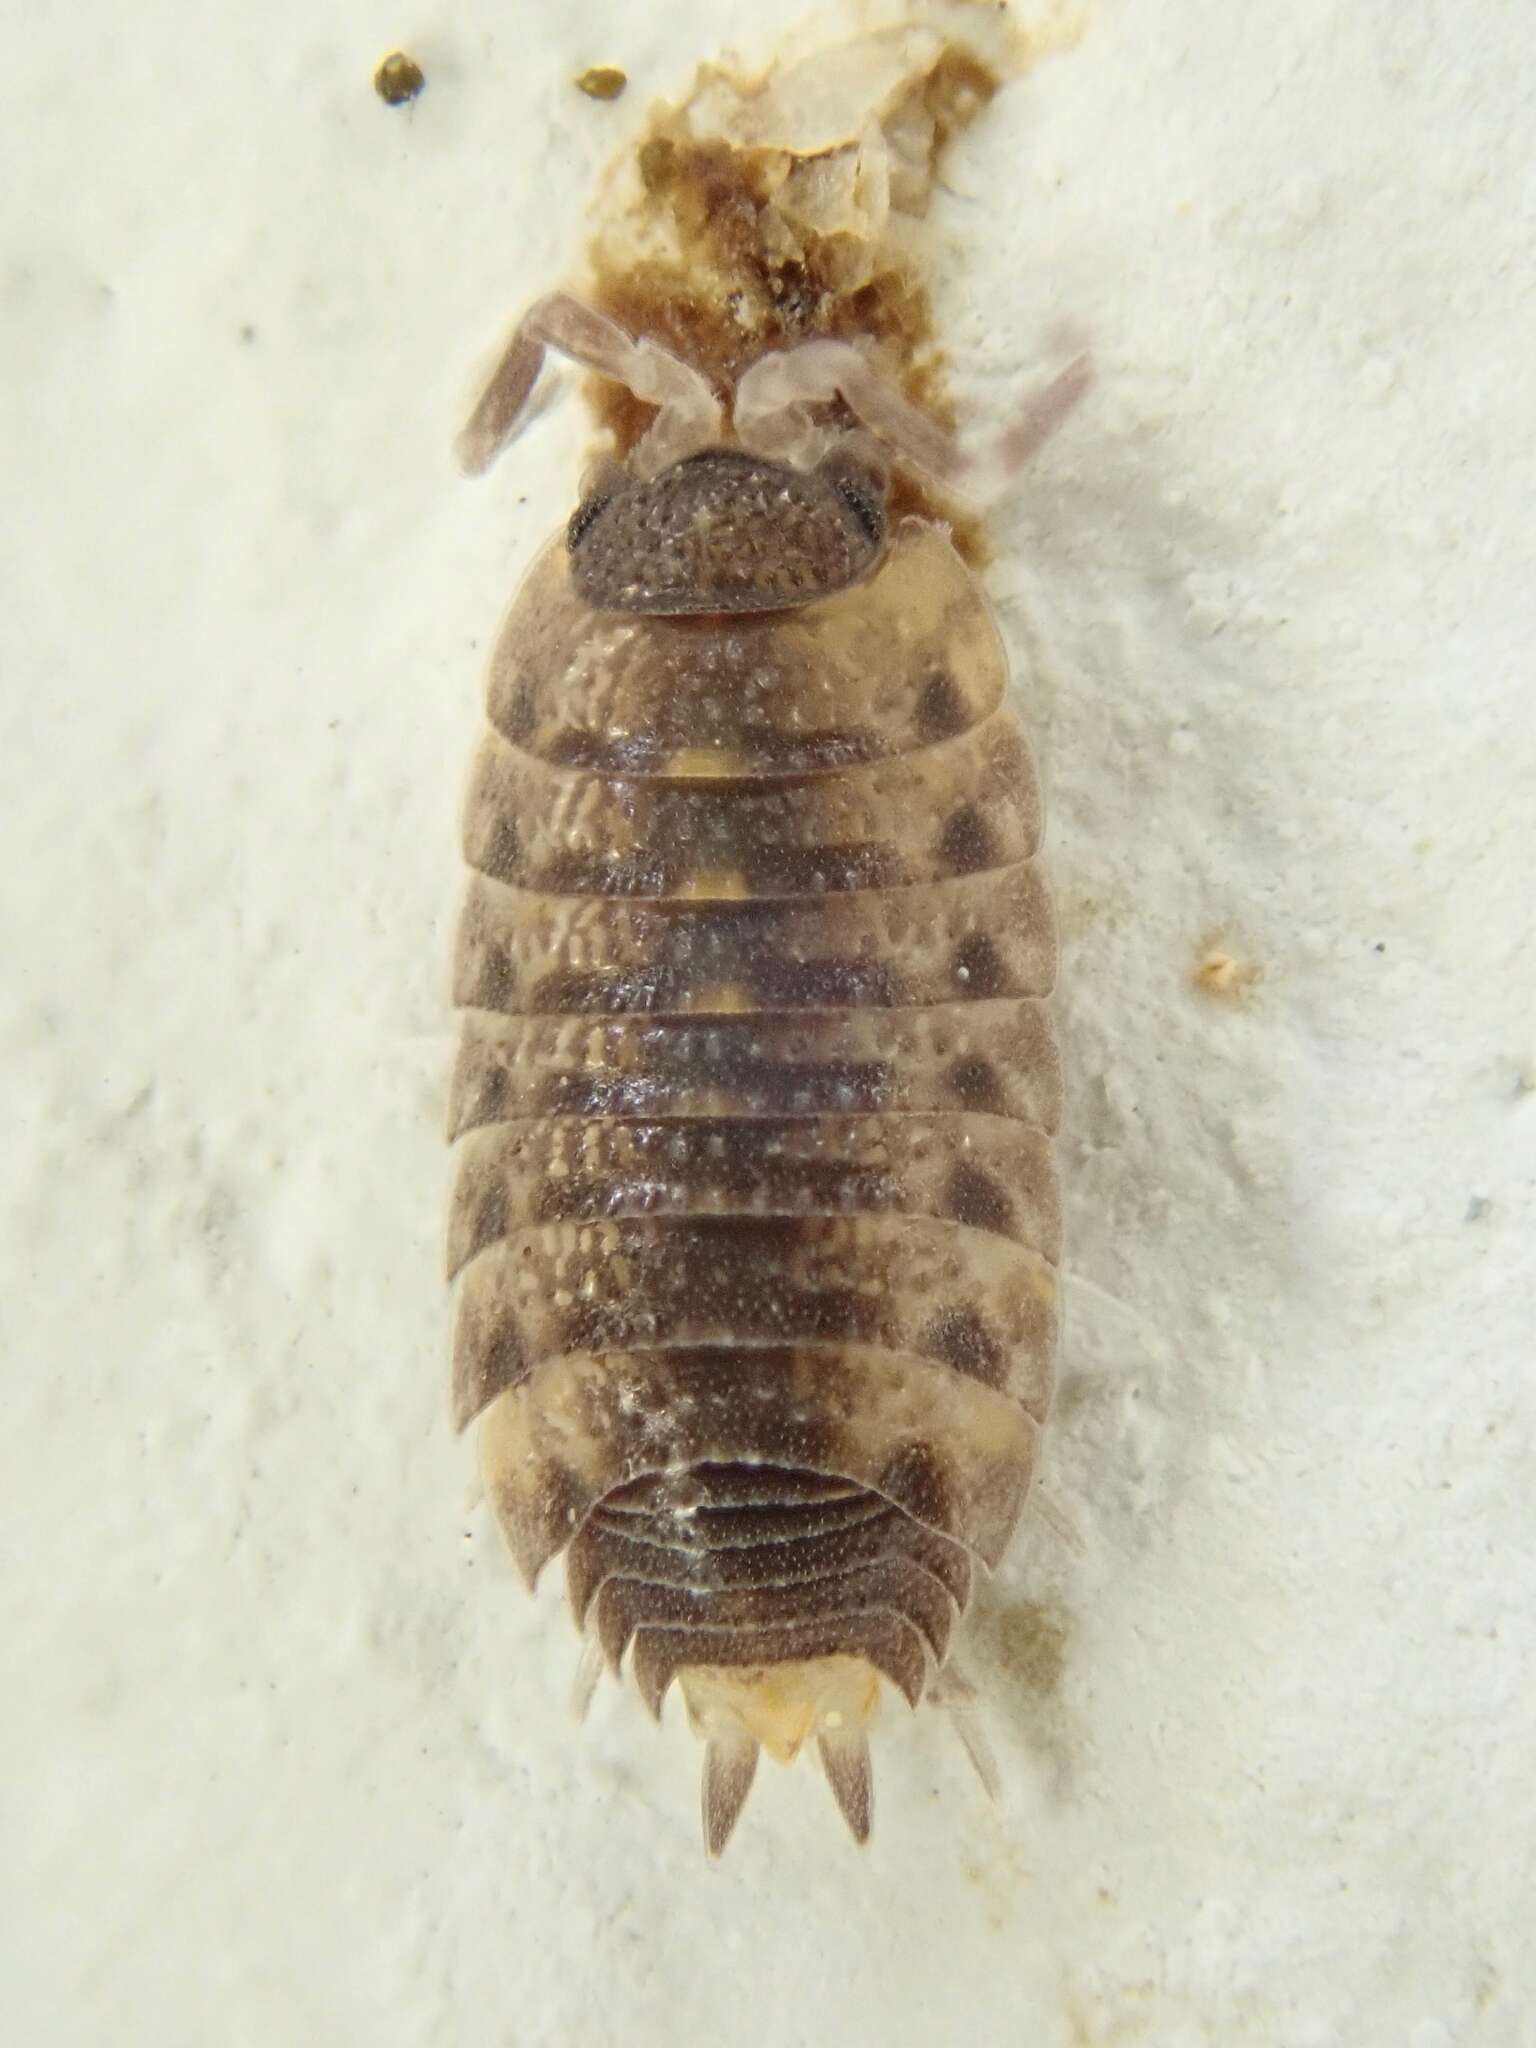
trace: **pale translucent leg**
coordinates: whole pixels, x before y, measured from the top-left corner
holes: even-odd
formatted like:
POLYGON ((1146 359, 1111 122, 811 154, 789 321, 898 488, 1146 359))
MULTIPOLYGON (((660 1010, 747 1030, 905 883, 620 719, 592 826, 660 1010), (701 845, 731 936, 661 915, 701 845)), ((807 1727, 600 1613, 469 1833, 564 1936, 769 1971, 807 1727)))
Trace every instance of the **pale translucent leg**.
POLYGON ((1086 1553, 1086 1544, 1075 1520, 1063 1504, 1037 1480, 1032 1486, 1028 1498, 1028 1507, 1061 1544, 1076 1557, 1083 1557, 1086 1553))
POLYGON ((988 1797, 996 1802, 1000 1791, 1000 1776, 993 1752, 976 1710, 976 1688, 967 1676, 951 1661, 929 1686, 927 1697, 946 1711, 988 1797))
POLYGON ((852 344, 820 339, 762 357, 745 372, 736 389, 733 418, 739 439, 754 450, 802 465, 816 462, 833 437, 813 422, 807 406, 841 398, 864 426, 902 460, 965 495, 985 496, 1030 458, 1065 418, 1094 381, 1089 357, 1080 355, 1030 399, 989 449, 969 451, 879 375, 852 344))
POLYGON ((456 445, 457 459, 468 474, 482 474, 527 421, 529 403, 549 349, 628 387, 638 398, 661 407, 660 416, 644 440, 645 467, 657 468, 687 452, 721 439, 721 407, 705 377, 650 339, 633 340, 619 325, 572 296, 561 292, 538 301, 520 321, 456 445))
POLYGON ((590 1637, 585 1640, 573 1680, 571 1702, 574 1715, 578 1722, 584 1720, 590 1706, 604 1663, 601 1647, 595 1638, 590 1637))
POLYGON ((1060 1274, 1070 1311, 1073 1302, 1089 1302, 1119 1315, 1146 1343, 1149 1356, 1159 1364, 1171 1363, 1173 1355, 1166 1338, 1139 1311, 1081 1273, 1063 1267, 1060 1274))

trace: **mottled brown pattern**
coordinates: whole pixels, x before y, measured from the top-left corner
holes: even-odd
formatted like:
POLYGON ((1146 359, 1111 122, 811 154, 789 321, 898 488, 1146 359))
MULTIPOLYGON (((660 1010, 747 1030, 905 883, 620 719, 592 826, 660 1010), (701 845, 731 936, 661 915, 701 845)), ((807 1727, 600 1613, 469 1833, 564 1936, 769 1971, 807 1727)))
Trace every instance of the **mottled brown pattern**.
POLYGON ((534 563, 492 660, 488 705, 491 723, 505 738, 544 762, 616 774, 745 779, 832 772, 903 755, 932 740, 954 737, 999 708, 1007 678, 1003 650, 978 590, 940 530, 907 523, 878 574, 835 598, 786 613, 762 612, 723 618, 653 617, 590 610, 575 592, 565 545, 557 541, 534 563))
MULTIPOLYGON (((1004 701, 1005 663, 987 608, 941 529, 906 522, 874 575, 791 609, 660 616, 584 603, 561 545, 537 561, 498 646, 463 838, 475 877, 461 924, 455 992, 468 1013, 453 1090, 452 1131, 462 1142, 448 1253, 461 1284, 453 1398, 461 1424, 480 1416, 487 1485, 524 1574, 565 1553, 573 1609, 616 1664, 625 1655, 653 1708, 680 1669, 752 1670, 817 1658, 862 1658, 915 1701, 943 1662, 978 1561, 996 1563, 1019 1517, 1052 1387, 1060 1219, 1051 1149, 1062 1086, 1046 1005, 1055 973, 1054 920, 1036 868, 1040 803, 1028 754, 1004 701)), ((581 521, 578 548, 602 530, 601 506, 581 521)))
POLYGON ((806 476, 732 446, 701 450, 652 479, 629 479, 585 504, 572 519, 567 536, 573 587, 584 603, 595 608, 686 615, 786 608, 847 587, 868 572, 877 559, 884 535, 883 487, 873 504, 833 451, 831 465, 806 476))
POLYGON ((847 1563, 817 1578, 735 1589, 664 1585, 610 1576, 600 1588, 591 1611, 599 1641, 616 1668, 638 1627, 750 1631, 813 1624, 836 1625, 852 1617, 874 1613, 895 1614, 918 1630, 937 1662, 944 1659, 955 1610, 947 1591, 920 1568, 890 1555, 870 1564, 847 1563))
POLYGON ((780 1499, 726 1507, 717 1504, 725 1490, 705 1467, 703 1486, 672 1474, 624 1489, 625 1495, 643 1494, 643 1512, 594 1510, 566 1553, 571 1606, 579 1625, 594 1617, 599 1640, 615 1668, 635 1632, 643 1628, 750 1630, 882 1613, 915 1627, 935 1659, 942 1662, 955 1618, 969 1599, 973 1574, 965 1551, 875 1495, 861 1492, 830 1501, 804 1495, 805 1474, 778 1468, 755 1468, 780 1499))
POLYGON ((554 767, 488 733, 475 764, 465 818, 465 856, 479 871, 517 887, 550 893, 668 897, 719 893, 722 881, 734 877, 751 897, 815 895, 829 890, 926 882, 1029 860, 1040 844, 1040 803, 1030 760, 1010 715, 1000 712, 947 741, 841 774, 772 782, 599 775, 554 767))
POLYGON ((704 1462, 785 1465, 833 1473, 883 1496, 924 1525, 963 1544, 989 1565, 997 1562, 1016 1524, 1032 1470, 1039 1425, 1015 1399, 938 1363, 866 1345, 848 1343, 815 1347, 711 1347, 560 1356, 502 1394, 483 1412, 482 1449, 488 1485, 518 1564, 529 1580, 573 1538, 587 1514, 615 1489, 647 1474, 682 1471, 704 1462))
POLYGON ((466 1421, 511 1383, 500 1367, 515 1360, 519 1379, 541 1361, 575 1352, 675 1346, 858 1342, 943 1359, 960 1371, 1011 1392, 1043 1420, 1056 1337, 1055 1288, 1049 1265, 1036 1253, 995 1233, 926 1217, 834 1213, 814 1215, 652 1215, 589 1223, 561 1222, 515 1231, 476 1254, 462 1275, 455 1355, 456 1406, 466 1421))
POLYGON ((521 1116, 692 1117, 814 1116, 842 1112, 918 1114, 978 1110, 1050 1133, 1056 1128, 1061 1106, 1061 1077, 1045 1006, 1039 1001, 993 1001, 910 1009, 664 1017, 473 1017, 467 1025, 453 1084, 451 1118, 454 1135, 521 1116))
MULTIPOLYGON (((709 1507, 680 1508, 655 1482, 644 1482, 645 1510, 596 1510, 566 1553, 573 1611, 580 1622, 593 1595, 609 1578, 703 1592, 813 1582, 849 1567, 898 1557, 962 1602, 969 1588, 972 1568, 964 1551, 870 1494, 857 1492, 832 1502, 795 1500, 789 1507, 769 1502, 728 1509, 709 1507)), ((786 1485, 798 1475, 775 1470, 776 1482, 786 1485)))
POLYGON ((471 885, 460 929, 454 999, 463 1006, 509 1014, 717 1012, 723 987, 744 989, 749 1009, 904 1008, 1051 992, 1057 954, 1050 902, 1034 863, 1022 864, 909 888, 837 892, 823 897, 647 901, 537 894, 480 877, 471 885))
POLYGON ((1060 1221, 1049 1143, 1043 1132, 1007 1119, 956 1114, 827 1114, 782 1118, 701 1117, 621 1118, 533 1117, 485 1126, 466 1139, 450 1223, 450 1270, 453 1274, 484 1248, 530 1225, 652 1215, 825 1216, 845 1212, 933 1217, 1013 1238, 1053 1261, 1059 1253, 1060 1221))

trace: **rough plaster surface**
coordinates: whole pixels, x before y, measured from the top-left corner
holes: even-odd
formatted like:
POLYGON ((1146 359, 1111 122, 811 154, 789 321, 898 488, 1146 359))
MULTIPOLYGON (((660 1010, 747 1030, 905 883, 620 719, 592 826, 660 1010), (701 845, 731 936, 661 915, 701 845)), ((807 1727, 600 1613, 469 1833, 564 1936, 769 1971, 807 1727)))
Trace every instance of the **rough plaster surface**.
POLYGON ((1007 1786, 990 1810, 938 1716, 881 1725, 875 1844, 855 1853, 811 1770, 766 1771, 724 1867, 701 1861, 693 1742, 609 1685, 580 1731, 567 1713, 574 1644, 556 1585, 522 1596, 447 1427, 439 1247, 454 823, 489 636, 523 562, 567 506, 583 427, 571 406, 543 421, 489 485, 456 482, 446 452, 482 359, 522 301, 566 269, 592 174, 644 107, 730 38, 762 54, 790 16, 773 0, 552 4, 147 9, 104 0, 89 19, 14 11, 5 37, 3 794, 4 1286, 4 2032, 26 2048, 711 2042, 1452 2048, 1533 2040, 1533 1223, 1536 1219, 1536 982, 1532 962, 1536 120, 1524 0, 1299 0, 1261 13, 1220 0, 1097 0, 1080 44, 1008 91, 957 152, 933 222, 962 397, 983 417, 1034 374, 1050 320, 1065 313, 1092 336, 1102 384, 1000 520, 994 582, 1049 775, 1069 1057, 1072 1326, 1046 1480, 1080 1547, 1031 1522, 978 1612, 972 1648, 1007 1786), (409 111, 372 96, 372 62, 403 40, 430 79, 409 111), (1263 977, 1227 996, 1191 985, 1209 943, 1263 977), (569 86, 588 62, 622 62, 632 92, 602 107, 569 86))

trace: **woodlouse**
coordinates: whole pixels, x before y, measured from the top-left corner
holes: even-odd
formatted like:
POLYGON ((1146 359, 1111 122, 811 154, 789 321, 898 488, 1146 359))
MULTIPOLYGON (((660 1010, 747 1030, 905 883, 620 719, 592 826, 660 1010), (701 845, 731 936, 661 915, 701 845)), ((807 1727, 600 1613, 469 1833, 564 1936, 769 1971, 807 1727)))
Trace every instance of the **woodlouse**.
MULTIPOLYGON (((479 1418, 486 1489, 525 1577, 563 1552, 574 1616, 616 1669, 625 1655, 653 1712, 675 1679, 703 1739, 705 1845, 719 1852, 748 1794, 760 1748, 787 1759, 813 1736, 837 1802, 860 1841, 872 1814, 867 1726, 885 1678, 911 1701, 967 1697, 947 1652, 977 1565, 996 1564, 1021 1515, 1052 1386, 1060 1223, 1052 1150, 1062 1083, 1046 1002, 1055 980, 1054 917, 1037 868, 1041 810, 1029 752, 1006 700, 1006 659, 985 598, 938 521, 892 514, 891 464, 952 484, 968 475, 955 443, 844 340, 762 351, 729 385, 729 421, 711 381, 668 349, 564 293, 538 303, 519 326, 460 443, 466 468, 482 470, 516 429, 551 348, 628 388, 652 420, 626 460, 600 463, 567 527, 527 575, 496 649, 464 831, 473 880, 459 935, 454 998, 467 1011, 450 1118, 460 1149, 449 1266, 461 1278, 453 1393, 460 1426, 479 1418)), ((1012 463, 1044 437, 1088 381, 1078 360, 1027 407, 1002 444, 1012 463)))

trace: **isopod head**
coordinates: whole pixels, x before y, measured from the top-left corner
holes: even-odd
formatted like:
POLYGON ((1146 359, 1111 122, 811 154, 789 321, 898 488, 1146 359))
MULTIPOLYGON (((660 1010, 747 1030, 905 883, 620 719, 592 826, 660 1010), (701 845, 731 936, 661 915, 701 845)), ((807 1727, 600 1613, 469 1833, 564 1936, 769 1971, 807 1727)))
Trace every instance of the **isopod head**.
POLYGON ((877 462, 864 456, 857 437, 849 437, 808 473, 735 446, 716 445, 691 453, 651 478, 619 477, 585 500, 570 521, 568 535, 573 583, 581 598, 594 609, 664 615, 789 609, 813 602, 859 582, 876 568, 885 550, 887 481, 877 462))

